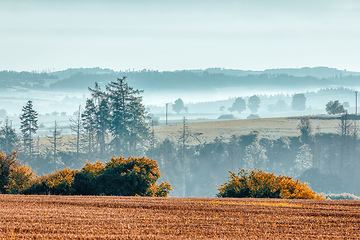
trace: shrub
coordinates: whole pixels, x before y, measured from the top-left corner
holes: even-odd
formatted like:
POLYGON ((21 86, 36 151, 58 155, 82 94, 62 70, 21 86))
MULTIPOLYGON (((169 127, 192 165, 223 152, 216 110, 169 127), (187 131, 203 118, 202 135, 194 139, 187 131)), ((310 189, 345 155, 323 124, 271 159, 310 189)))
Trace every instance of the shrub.
POLYGON ((101 191, 97 182, 100 175, 105 166, 106 165, 99 161, 97 161, 93 164, 89 163, 91 162, 86 162, 84 166, 81 170, 81 171, 76 173, 74 178, 74 182, 73 186, 76 191, 77 194, 86 195, 95 195, 100 193, 101 191))
POLYGON ((15 193, 20 193, 32 185, 34 181, 36 176, 34 172, 31 169, 31 168, 26 165, 18 166, 20 165, 15 165, 11 167, 8 182, 6 186, 5 185, 6 191, 6 193, 17 194, 15 193))
POLYGON ((318 195, 309 188, 306 183, 301 183, 297 180, 295 181, 288 177, 279 175, 278 177, 272 173, 266 173, 260 170, 256 169, 250 171, 242 169, 236 174, 229 171, 230 175, 228 183, 223 184, 218 190, 221 191, 216 195, 219 197, 241 197, 264 198, 273 198, 296 199, 323 199, 323 195, 318 195))
POLYGON ((26 165, 20 165, 20 161, 16 158, 17 156, 17 152, 13 150, 12 154, 8 154, 0 153, 0 193, 9 193, 14 194, 19 193, 30 186, 34 180, 36 176, 34 172, 26 165))
POLYGON ((22 193, 27 194, 45 194, 66 195, 70 195, 75 193, 75 189, 73 187, 74 176, 79 171, 75 170, 71 170, 68 168, 64 169, 51 174, 45 175, 37 178, 31 186, 23 191, 22 193))
POLYGON ((231 114, 222 114, 224 115, 220 115, 217 119, 222 120, 236 120, 236 118, 231 114))
POLYGON ((0 193, 5 193, 6 191, 6 186, 8 185, 9 181, 9 177, 11 173, 11 169, 13 166, 17 166, 19 163, 19 162, 16 158, 17 152, 14 151, 11 155, 5 154, 1 152, 0 153, 0 193))
POLYGON ((156 196, 163 197, 167 196, 172 189, 170 184, 166 182, 161 182, 158 186, 157 181, 161 176, 158 166, 155 160, 151 160, 145 157, 139 158, 130 157, 126 159, 122 157, 117 158, 113 157, 108 163, 104 164, 98 161, 93 164, 87 161, 81 171, 71 170, 68 168, 38 178, 26 189, 21 193, 28 194, 52 194, 69 195, 73 194, 92 195, 98 195, 102 194, 109 195, 133 196, 137 195, 142 196, 156 196))
POLYGON ((53 174, 50 174, 49 178, 46 179, 45 183, 48 188, 50 193, 53 194, 65 195, 69 195, 74 194, 75 190, 72 185, 74 180, 74 177, 77 171, 75 170, 70 170, 69 168, 65 168, 65 169, 59 171, 55 171, 57 172, 53 174))
POLYGON ((139 158, 129 157, 127 160, 123 157, 117 158, 113 157, 106 165, 99 179, 99 183, 103 188, 105 194, 110 195, 133 196, 133 195, 148 196, 155 196, 160 195, 172 190, 170 184, 166 183, 160 184, 160 188, 157 184, 157 181, 161 176, 158 166, 155 160, 152 160, 145 157, 139 158))

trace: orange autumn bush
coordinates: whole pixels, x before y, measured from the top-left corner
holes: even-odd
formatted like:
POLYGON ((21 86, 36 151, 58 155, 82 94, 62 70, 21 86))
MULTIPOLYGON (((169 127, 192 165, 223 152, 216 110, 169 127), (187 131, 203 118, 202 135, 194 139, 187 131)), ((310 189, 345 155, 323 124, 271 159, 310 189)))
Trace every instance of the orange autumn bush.
POLYGON ((302 183, 289 177, 280 175, 278 176, 273 173, 266 173, 260 170, 256 169, 250 171, 242 169, 240 169, 237 175, 229 170, 230 175, 229 180, 227 183, 221 185, 218 189, 220 192, 216 195, 219 197, 233 197, 244 198, 248 197, 255 198, 272 198, 295 199, 325 199, 322 195, 318 194, 310 189, 307 183, 302 183))

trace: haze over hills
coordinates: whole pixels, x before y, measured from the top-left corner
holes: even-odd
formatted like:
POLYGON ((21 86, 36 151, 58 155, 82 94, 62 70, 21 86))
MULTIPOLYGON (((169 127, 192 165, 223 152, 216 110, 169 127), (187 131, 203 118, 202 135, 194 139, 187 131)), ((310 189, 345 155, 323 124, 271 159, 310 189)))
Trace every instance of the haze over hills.
POLYGON ((306 88, 319 87, 331 87, 335 86, 356 87, 360 84, 360 73, 324 67, 291 69, 287 68, 281 69, 269 69, 262 71, 255 71, 215 68, 210 68, 203 70, 191 70, 167 71, 161 72, 154 70, 148 70, 134 71, 130 70, 124 71, 116 71, 109 69, 104 69, 98 68, 85 68, 69 69, 62 71, 44 73, 4 71, 0 72, 0 82, 3 86, 0 90, 8 90, 17 91, 27 89, 68 90, 85 89, 94 85, 94 82, 104 84, 118 77, 127 76, 134 87, 146 90, 157 90, 182 89, 190 90, 209 89, 233 87, 257 87, 260 85, 275 88, 282 87, 283 89, 295 87, 302 87, 306 88))
MULTIPOLYGON (((0 98, 0 109, 4 109, 10 114, 18 114, 26 101, 32 99, 38 110, 43 114, 55 111, 73 114, 79 105, 83 105, 89 94, 88 87, 93 87, 96 81, 103 88, 107 83, 120 77, 127 76, 129 82, 134 88, 144 90, 143 97, 145 105, 149 106, 153 113, 162 113, 166 103, 172 103, 181 97, 188 107, 190 113, 210 113, 214 116, 198 116, 194 118, 218 118, 219 108, 223 106, 228 110, 235 98, 242 97, 246 100, 252 95, 258 95, 262 101, 259 112, 262 117, 275 117, 271 112, 269 116, 268 106, 275 104, 280 100, 284 100, 287 106, 291 106, 291 96, 296 93, 306 92, 308 98, 307 109, 323 109, 318 113, 322 112, 327 101, 338 99, 343 102, 353 102, 353 91, 360 88, 360 73, 324 67, 288 69, 269 69, 262 71, 254 71, 216 68, 170 71, 145 70, 135 71, 130 69, 126 71, 115 71, 111 69, 95 67, 96 68, 74 68, 52 72, 26 72, 0 71, 0 80, 2 96, 0 98), (317 93, 320 89, 332 89, 340 87, 345 89, 337 91, 317 93), (274 97, 268 99, 269 95, 274 97)), ((278 116, 287 116, 287 113, 278 116)))

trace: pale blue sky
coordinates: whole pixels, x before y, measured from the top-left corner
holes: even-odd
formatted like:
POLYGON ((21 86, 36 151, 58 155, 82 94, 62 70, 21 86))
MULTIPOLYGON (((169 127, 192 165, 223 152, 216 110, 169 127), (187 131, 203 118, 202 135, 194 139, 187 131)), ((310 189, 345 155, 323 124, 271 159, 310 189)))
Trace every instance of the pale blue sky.
POLYGON ((72 67, 99 67, 117 70, 135 69, 174 70, 216 67, 256 70, 274 68, 327 66, 356 71, 360 70, 360 0, 296 0, 292 1, 280 0, 239 0, 217 1, 213 0, 175 1, 171 0, 139 1, 90 1, 0 0, 0 70, 34 70, 38 71, 49 70, 60 70, 72 67))

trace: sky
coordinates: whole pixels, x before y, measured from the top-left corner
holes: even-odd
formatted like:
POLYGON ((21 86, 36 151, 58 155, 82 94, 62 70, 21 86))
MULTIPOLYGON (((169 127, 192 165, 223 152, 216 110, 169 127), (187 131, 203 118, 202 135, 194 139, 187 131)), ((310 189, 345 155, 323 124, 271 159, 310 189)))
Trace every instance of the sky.
POLYGON ((72 1, 68 0, 16 0, 0 0, 0 70, 27 71, 54 71, 82 67, 98 67, 119 70, 140 70, 144 69, 166 71, 189 69, 203 69, 214 67, 249 70, 263 70, 271 68, 294 68, 324 66, 360 72, 360 4, 359 0, 228 0, 185 0, 181 1, 167 0, 105 0, 101 1, 87 0, 72 1))

